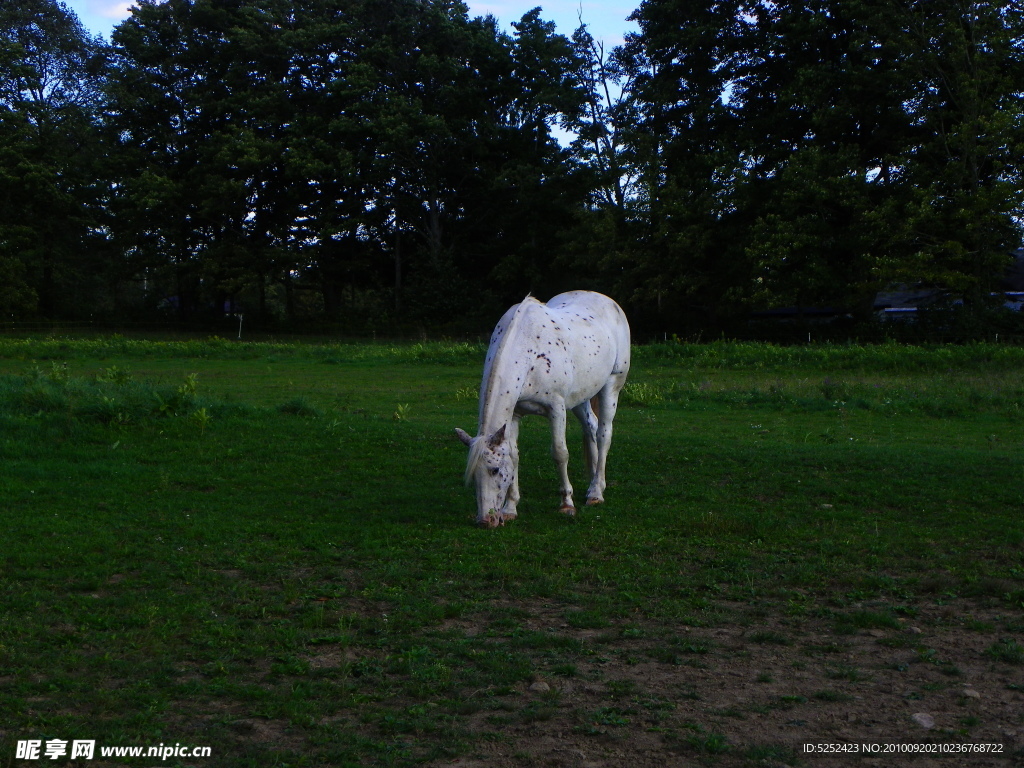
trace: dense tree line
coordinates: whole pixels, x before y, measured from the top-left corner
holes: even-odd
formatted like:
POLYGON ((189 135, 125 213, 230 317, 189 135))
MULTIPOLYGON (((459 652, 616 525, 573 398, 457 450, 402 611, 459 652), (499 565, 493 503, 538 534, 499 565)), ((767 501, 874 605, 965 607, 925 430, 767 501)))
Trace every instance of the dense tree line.
POLYGON ((471 18, 458 0, 143 0, 107 42, 90 37, 60 0, 9 0, 0 7, 0 313, 5 318, 170 318, 206 321, 238 312, 267 323, 329 323, 349 330, 426 326, 470 327, 531 290, 543 296, 574 286, 603 290, 617 297, 641 326, 684 333, 726 326, 758 307, 831 305, 867 316, 876 291, 893 282, 935 285, 981 307, 997 284, 1012 248, 1020 246, 1024 193, 1024 15, 1016 4, 944 0, 644 0, 635 12, 640 31, 609 52, 582 27, 565 37, 535 8, 504 34, 493 17, 471 18))

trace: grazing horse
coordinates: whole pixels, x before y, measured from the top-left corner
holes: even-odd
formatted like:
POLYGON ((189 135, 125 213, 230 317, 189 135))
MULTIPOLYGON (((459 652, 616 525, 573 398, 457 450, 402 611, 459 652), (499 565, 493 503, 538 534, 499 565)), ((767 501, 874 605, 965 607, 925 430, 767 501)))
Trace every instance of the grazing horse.
POLYGON ((516 517, 520 496, 518 482, 519 453, 517 443, 521 416, 533 414, 549 418, 553 439, 553 456, 560 474, 561 511, 573 516, 575 510, 567 468, 566 411, 571 409, 583 426, 585 457, 591 477, 586 504, 593 505, 604 501, 606 462, 619 393, 625 384, 630 364, 630 330, 624 313, 614 301, 599 293, 575 291, 557 295, 545 304, 529 296, 504 314, 492 334, 483 370, 477 437, 456 428, 457 437, 470 448, 465 481, 476 480, 477 522, 492 529, 516 517))

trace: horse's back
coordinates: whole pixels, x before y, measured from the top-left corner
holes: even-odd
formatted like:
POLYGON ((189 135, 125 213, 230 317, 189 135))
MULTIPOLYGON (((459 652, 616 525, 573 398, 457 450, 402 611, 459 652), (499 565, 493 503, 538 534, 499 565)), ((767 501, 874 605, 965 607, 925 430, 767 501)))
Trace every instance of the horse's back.
POLYGON ((611 345, 614 353, 613 373, 628 373, 630 352, 630 329, 624 313, 616 302, 603 294, 589 291, 572 291, 557 295, 547 302, 547 308, 562 315, 569 326, 585 327, 590 331, 604 336, 601 343, 611 345))
POLYGON ((630 330, 624 314, 616 302, 604 295, 587 291, 573 291, 556 295, 545 304, 530 296, 506 311, 494 329, 485 361, 480 404, 480 419, 482 424, 504 389, 508 395, 515 389, 518 402, 537 402, 544 408, 551 396, 561 397, 571 407, 594 396, 613 379, 622 384, 629 369, 630 347, 630 330))

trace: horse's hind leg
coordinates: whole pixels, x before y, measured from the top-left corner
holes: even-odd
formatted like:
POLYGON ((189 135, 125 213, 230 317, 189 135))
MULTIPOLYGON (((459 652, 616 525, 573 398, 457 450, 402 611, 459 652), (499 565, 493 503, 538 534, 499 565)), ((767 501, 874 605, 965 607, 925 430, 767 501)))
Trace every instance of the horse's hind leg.
POLYGON ((612 425, 616 413, 619 393, 625 384, 626 374, 613 374, 599 395, 598 423, 596 433, 596 466, 591 485, 588 491, 588 506, 604 502, 603 494, 606 487, 606 465, 612 437, 612 425))
POLYGON ((575 514, 575 508, 572 497, 573 489, 568 476, 568 449, 566 443, 566 414, 564 403, 551 406, 549 415, 552 433, 552 454, 559 472, 562 500, 560 511, 570 515, 575 514))
POLYGON ((573 413, 576 415, 582 426, 584 450, 584 458, 591 482, 592 483, 597 471, 597 460, 598 456, 597 441, 598 420, 593 406, 599 402, 596 396, 592 401, 585 401, 573 409, 573 413))

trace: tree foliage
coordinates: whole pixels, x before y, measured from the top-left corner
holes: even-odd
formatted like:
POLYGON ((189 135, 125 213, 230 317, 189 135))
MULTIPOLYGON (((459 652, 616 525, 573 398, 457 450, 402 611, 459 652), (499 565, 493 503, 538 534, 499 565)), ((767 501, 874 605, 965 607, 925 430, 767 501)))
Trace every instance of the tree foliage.
POLYGON ((534 8, 504 33, 492 17, 473 18, 458 0, 141 0, 108 45, 90 37, 60 0, 13 0, 0 9, 0 313, 17 317, 160 316, 205 320, 243 311, 266 322, 328 321, 355 329, 494 320, 495 310, 531 291, 544 295, 575 287, 605 290, 626 304, 636 325, 682 333, 726 326, 760 308, 830 306, 866 317, 877 290, 894 282, 933 285, 980 306, 997 286, 1011 248, 1020 246, 1024 157, 1024 17, 1015 4, 951 0, 643 0, 633 15, 640 30, 609 51, 584 26, 565 37, 534 8))
POLYGON ((528 290, 544 262, 541 243, 555 236, 558 209, 569 210, 585 191, 574 189, 568 155, 550 134, 557 115, 576 111, 581 97, 567 73, 574 52, 535 11, 522 19, 513 38, 499 33, 492 18, 469 19, 462 3, 413 0, 342 0, 233 4, 209 0, 169 0, 163 3, 146 2, 116 31, 117 62, 111 88, 113 121, 126 149, 123 232, 147 269, 163 272, 164 293, 174 297, 179 313, 193 312, 212 297, 200 287, 217 286, 217 309, 225 299, 255 293, 261 311, 267 311, 269 292, 278 291, 290 316, 296 312, 297 294, 315 288, 313 303, 329 314, 368 291, 378 296, 374 311, 428 319, 456 309, 474 289, 494 283, 498 295, 528 290))
POLYGON ((102 289, 96 277, 104 272, 102 245, 94 235, 103 218, 102 211, 104 171, 97 156, 97 115, 100 109, 103 66, 100 41, 89 38, 73 13, 58 0, 13 0, 0 6, 0 271, 0 314, 19 317, 39 312, 54 316, 61 306, 85 313, 102 289))
POLYGON ((1019 244, 1022 130, 1021 15, 1013 6, 956 0, 938 2, 817 0, 809 2, 646 0, 634 15, 642 30, 628 41, 624 51, 637 74, 638 119, 631 143, 653 153, 647 252, 638 262, 640 292, 674 294, 697 316, 776 305, 835 306, 864 311, 879 288, 892 281, 924 282, 980 298, 996 287, 1010 249, 1019 244))

